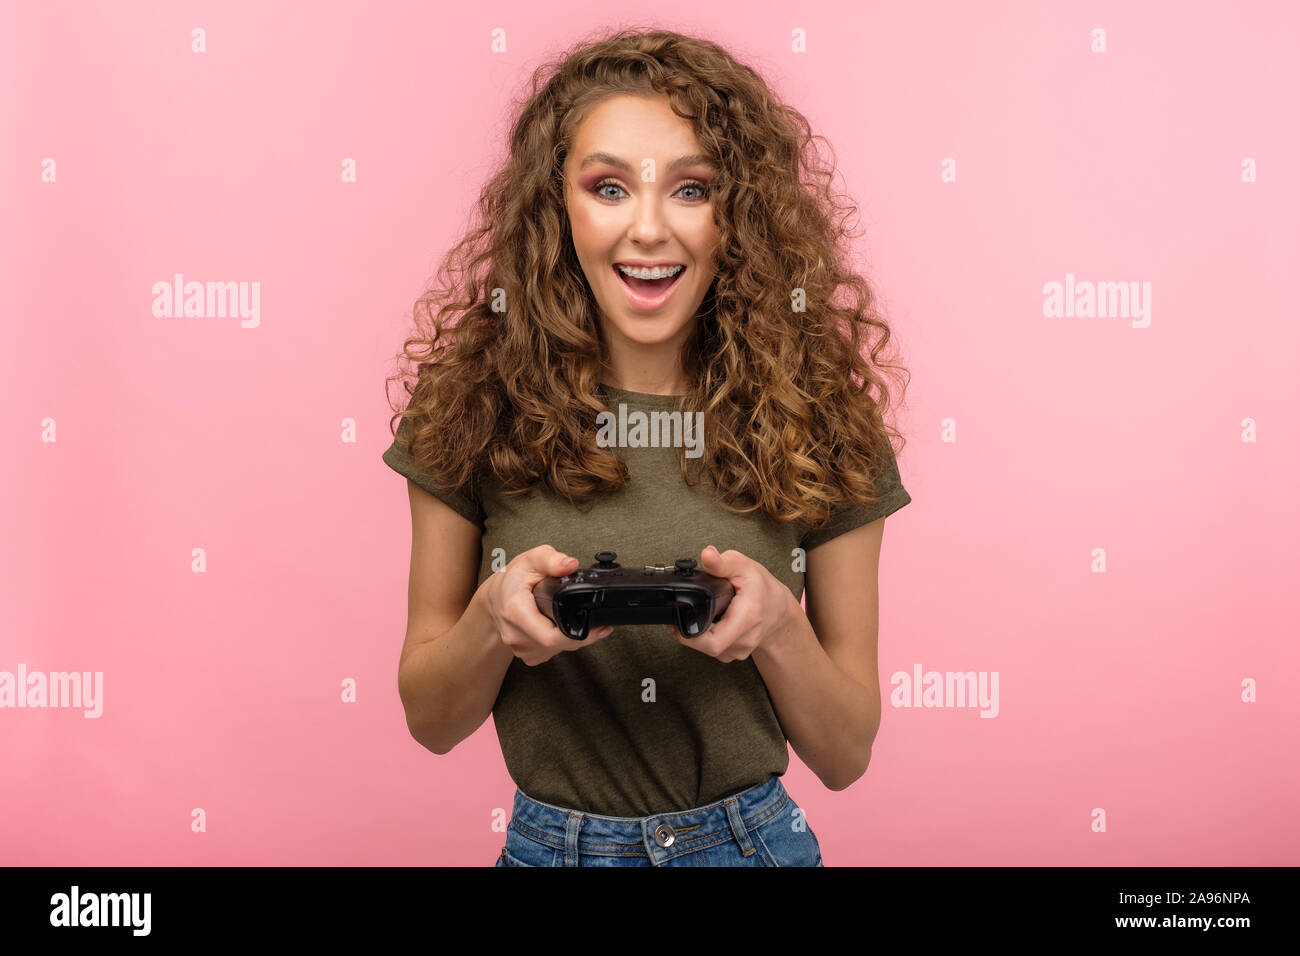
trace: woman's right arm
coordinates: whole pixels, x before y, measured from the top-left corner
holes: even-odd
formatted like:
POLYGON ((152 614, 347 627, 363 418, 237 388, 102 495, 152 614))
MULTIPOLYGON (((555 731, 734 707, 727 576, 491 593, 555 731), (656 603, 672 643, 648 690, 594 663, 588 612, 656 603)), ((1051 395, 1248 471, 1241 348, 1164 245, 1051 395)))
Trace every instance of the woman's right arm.
POLYGON ((490 574, 477 586, 482 541, 480 528, 407 478, 412 518, 412 539, 406 636, 399 661, 398 688, 411 737, 436 754, 446 754, 481 726, 491 712, 508 667, 516 656, 532 667, 557 654, 592 645, 612 633, 611 627, 594 629, 582 643, 569 640, 536 608, 532 589, 544 576, 571 573, 579 563, 544 544, 516 556, 502 571, 490 574))
POLYGON ((481 541, 481 529, 408 479, 412 524, 412 536, 406 636, 399 660, 398 687, 411 736, 433 753, 444 754, 475 731, 488 717, 513 654, 497 635, 484 601, 484 589, 492 580, 491 576, 477 587, 481 541))

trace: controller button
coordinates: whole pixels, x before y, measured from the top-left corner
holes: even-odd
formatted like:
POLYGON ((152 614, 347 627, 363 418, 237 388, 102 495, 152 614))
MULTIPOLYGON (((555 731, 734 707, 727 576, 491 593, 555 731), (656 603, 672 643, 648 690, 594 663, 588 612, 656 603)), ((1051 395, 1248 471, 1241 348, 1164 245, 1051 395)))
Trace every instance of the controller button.
POLYGON ((688 576, 692 575, 694 569, 697 565, 696 561, 690 558, 676 559, 675 565, 678 574, 682 576, 688 576))

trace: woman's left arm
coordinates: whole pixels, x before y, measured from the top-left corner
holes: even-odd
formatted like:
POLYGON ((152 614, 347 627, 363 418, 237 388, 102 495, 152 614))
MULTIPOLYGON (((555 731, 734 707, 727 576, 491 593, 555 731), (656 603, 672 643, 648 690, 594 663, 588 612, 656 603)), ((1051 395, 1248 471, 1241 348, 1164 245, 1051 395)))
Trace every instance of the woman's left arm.
POLYGON ((838 536, 808 552, 805 585, 806 613, 790 590, 760 564, 737 551, 719 553, 711 546, 702 553, 701 570, 730 580, 737 592, 722 619, 700 637, 678 641, 725 662, 752 656, 767 687, 782 729, 799 757, 830 790, 844 790, 867 770, 881 717, 877 648, 878 624, 878 571, 885 518, 881 518, 838 536))

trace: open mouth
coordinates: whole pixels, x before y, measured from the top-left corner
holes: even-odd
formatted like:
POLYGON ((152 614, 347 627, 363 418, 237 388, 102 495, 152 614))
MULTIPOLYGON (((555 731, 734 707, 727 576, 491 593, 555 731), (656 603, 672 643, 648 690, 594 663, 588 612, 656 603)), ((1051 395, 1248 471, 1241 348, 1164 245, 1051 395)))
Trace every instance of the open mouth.
POLYGON ((642 279, 629 276, 622 272, 617 265, 613 265, 614 271, 621 281, 636 293, 647 298, 658 298, 679 280, 685 274, 685 266, 673 275, 657 279, 642 279))

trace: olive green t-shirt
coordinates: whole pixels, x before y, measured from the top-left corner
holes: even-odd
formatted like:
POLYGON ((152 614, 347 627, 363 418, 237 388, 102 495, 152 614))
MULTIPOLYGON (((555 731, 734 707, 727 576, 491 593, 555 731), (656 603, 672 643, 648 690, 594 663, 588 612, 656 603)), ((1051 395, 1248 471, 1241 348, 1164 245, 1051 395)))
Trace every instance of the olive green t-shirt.
MULTIPOLYGON (((663 626, 625 626, 601 641, 530 668, 517 658, 510 663, 493 707, 493 720, 509 774, 524 794, 547 803, 597 814, 631 817, 686 810, 714 802, 788 770, 787 741, 758 668, 752 659, 724 663, 680 644, 663 626)), ((385 463, 443 501, 483 531, 479 583, 498 567, 530 548, 546 543, 589 566, 597 551, 615 551, 622 566, 668 565, 685 556, 699 561, 702 548, 735 549, 763 565, 799 599, 803 596, 804 572, 794 570, 797 547, 806 552, 847 531, 892 513, 910 502, 892 453, 877 505, 843 508, 825 528, 813 530, 804 522, 777 523, 763 513, 736 516, 722 507, 706 474, 691 488, 681 479, 677 447, 618 447, 632 477, 627 485, 597 502, 586 515, 545 488, 535 488, 522 497, 443 493, 405 455, 409 424, 402 420, 396 441, 382 454, 385 463)), ((627 414, 677 410, 678 397, 631 392, 603 385, 607 406, 617 415, 621 401, 627 414)))

